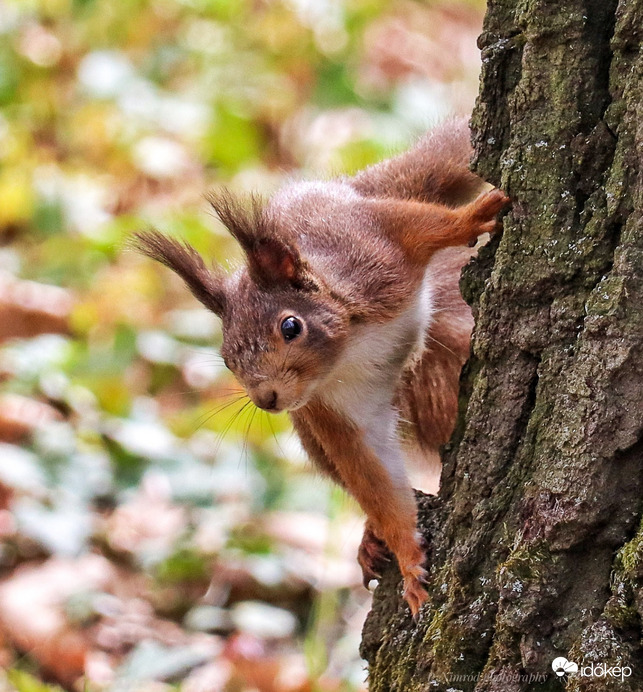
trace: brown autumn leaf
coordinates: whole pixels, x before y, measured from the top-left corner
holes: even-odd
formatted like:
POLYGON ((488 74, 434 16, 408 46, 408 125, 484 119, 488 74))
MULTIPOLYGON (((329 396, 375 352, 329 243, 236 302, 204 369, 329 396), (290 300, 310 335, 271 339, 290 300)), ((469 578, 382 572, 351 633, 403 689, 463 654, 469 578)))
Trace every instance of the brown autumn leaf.
POLYGON ((52 558, 41 564, 25 566, 15 571, 12 576, 0 584, 0 627, 16 648, 32 657, 57 680, 66 685, 70 685, 84 673, 85 659, 89 646, 86 636, 80 629, 70 624, 65 612, 65 603, 76 593, 105 589, 114 577, 114 570, 106 559, 97 555, 86 555, 76 560, 52 558))
POLYGON ((185 508, 172 502, 170 489, 167 481, 163 475, 149 472, 145 475, 140 487, 128 501, 116 508, 106 523, 106 535, 111 548, 120 552, 137 554, 143 551, 149 553, 166 554, 186 528, 188 518, 185 508))
POLYGON ((460 5, 451 6, 447 4, 424 6, 413 3, 401 4, 398 11, 384 16, 371 25, 365 35, 365 61, 362 67, 364 80, 381 89, 392 83, 417 75, 425 76, 432 81, 449 82, 471 66, 476 69, 479 61, 475 39, 480 28, 481 14, 477 9, 460 5))
POLYGON ((0 396, 0 441, 15 442, 23 438, 35 428, 42 424, 59 420, 63 417, 56 409, 46 403, 16 394, 7 393, 0 396))
POLYGON ((12 338, 22 338, 31 337, 44 333, 69 333, 69 319, 73 303, 72 295, 68 290, 58 287, 33 281, 21 280, 3 271, 0 275, 0 342, 12 338))
POLYGON ((261 692, 310 692, 313 688, 307 672, 304 660, 300 656, 271 645, 265 641, 248 633, 238 633, 227 640, 224 652, 224 657, 234 665, 232 679, 240 685, 251 686, 261 692))

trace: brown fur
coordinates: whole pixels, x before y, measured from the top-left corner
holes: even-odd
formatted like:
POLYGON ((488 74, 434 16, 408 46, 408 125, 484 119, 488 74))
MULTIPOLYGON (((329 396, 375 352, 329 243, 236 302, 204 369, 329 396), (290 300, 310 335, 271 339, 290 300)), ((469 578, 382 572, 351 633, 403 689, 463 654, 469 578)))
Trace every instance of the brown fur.
POLYGON ((458 206, 471 200, 483 188, 484 182, 471 172, 463 162, 467 162, 471 154, 469 131, 466 119, 459 118, 447 121, 433 131, 427 134, 410 150, 393 158, 370 167, 355 176, 353 186, 364 196, 415 200, 452 206, 458 206))
POLYGON ((469 355, 470 334, 473 327, 473 318, 469 307, 462 298, 459 289, 459 279, 462 268, 477 251, 467 248, 452 248, 437 253, 429 264, 436 291, 435 312, 428 332, 426 344, 421 356, 404 370, 398 393, 397 403, 402 419, 411 423, 410 437, 425 452, 434 450, 448 441, 452 433, 457 411, 460 372, 469 355))
POLYGON ((345 487, 366 511, 368 530, 359 556, 366 576, 376 574, 384 543, 394 552, 404 579, 405 597, 415 615, 425 598, 423 553, 416 529, 416 510, 411 487, 404 473, 401 450, 396 430, 398 415, 409 423, 411 443, 427 451, 448 439, 455 418, 459 372, 468 354, 472 319, 458 291, 458 273, 473 251, 461 248, 496 226, 495 216, 509 202, 500 190, 492 190, 468 201, 484 184, 468 170, 468 132, 464 122, 453 122, 425 138, 412 151, 368 169, 353 178, 319 183, 293 183, 276 194, 265 206, 254 199, 246 207, 226 192, 211 196, 212 205, 246 254, 246 267, 229 277, 217 269, 209 271, 194 249, 151 230, 137 235, 139 249, 178 272, 198 299, 223 318, 223 358, 257 405, 271 411, 288 410, 306 451, 319 468, 345 487), (286 340, 281 325, 287 318, 297 319, 302 333, 286 340))
POLYGON ((427 595, 420 582, 426 574, 422 566, 424 558, 417 539, 415 499, 410 485, 397 484, 371 449, 364 443, 356 426, 334 410, 315 399, 307 406, 291 414, 295 427, 309 451, 315 449, 315 461, 351 492, 366 514, 377 536, 383 540, 397 559, 404 578, 405 595, 413 612, 417 612, 427 595), (309 443, 314 440, 314 447, 309 443))

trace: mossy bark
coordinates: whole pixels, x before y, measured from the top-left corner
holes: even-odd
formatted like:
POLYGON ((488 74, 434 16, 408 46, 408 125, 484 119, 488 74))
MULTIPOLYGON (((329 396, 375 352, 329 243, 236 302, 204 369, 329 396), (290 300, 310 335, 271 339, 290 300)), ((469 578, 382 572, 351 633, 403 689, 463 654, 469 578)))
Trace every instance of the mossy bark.
POLYGON ((504 231, 465 272, 461 286, 477 317, 471 359, 463 372, 460 417, 452 440, 445 450, 441 492, 437 497, 419 497, 420 520, 429 545, 430 595, 416 624, 401 598, 399 576, 393 567, 379 585, 363 632, 362 655, 368 660, 370 692, 569 690, 643 690, 643 525, 643 116, 643 0, 490 0, 480 43, 483 55, 481 90, 472 123, 476 148, 475 170, 510 195, 514 205, 504 221, 504 231), (560 655, 578 664, 587 673, 557 677, 550 665, 560 655), (604 664, 612 674, 591 677, 587 668, 604 664), (632 673, 615 677, 616 665, 632 673))

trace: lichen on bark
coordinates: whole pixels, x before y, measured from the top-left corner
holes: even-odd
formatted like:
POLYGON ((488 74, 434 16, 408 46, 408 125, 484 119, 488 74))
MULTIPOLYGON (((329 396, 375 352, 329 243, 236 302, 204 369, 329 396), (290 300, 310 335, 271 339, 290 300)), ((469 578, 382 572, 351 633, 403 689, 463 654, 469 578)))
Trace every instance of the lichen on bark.
POLYGON ((429 543, 429 599, 415 624, 399 595, 399 577, 394 569, 384 575, 364 630, 362 653, 369 663, 370 692, 394 691, 643 690, 643 539, 641 533, 643 477, 643 158, 643 0, 573 0, 565 2, 490 0, 480 43, 483 59, 480 94, 472 122, 476 152, 474 167, 483 177, 504 189, 514 201, 502 233, 464 273, 462 288, 477 317, 471 357, 462 376, 461 412, 452 441, 444 451, 442 485, 437 498, 419 497, 420 522, 429 543), (582 664, 627 667, 630 677, 555 676, 550 663, 559 655, 582 664))

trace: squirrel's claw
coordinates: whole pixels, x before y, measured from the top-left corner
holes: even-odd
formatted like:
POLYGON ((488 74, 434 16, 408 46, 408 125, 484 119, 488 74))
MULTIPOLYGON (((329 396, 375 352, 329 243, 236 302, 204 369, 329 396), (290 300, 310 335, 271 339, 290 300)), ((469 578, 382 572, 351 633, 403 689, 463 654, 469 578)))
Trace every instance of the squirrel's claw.
POLYGON ((428 596, 427 592, 422 585, 427 583, 427 573, 423 568, 417 567, 410 573, 405 576, 403 582, 404 586, 403 593, 403 597, 409 605, 413 618, 417 622, 419 615, 420 608, 426 600, 428 596))
POLYGON ((477 229, 477 234, 492 233, 501 227, 501 223, 495 218, 497 214, 509 205, 511 200, 501 189, 495 188, 481 194, 471 203, 472 211, 472 217, 477 229))
POLYGON ((510 203, 510 199, 503 191, 498 188, 494 188, 479 195, 473 203, 475 206, 475 215, 482 220, 488 220, 495 216, 510 203))
POLYGON ((428 572, 424 567, 427 560, 427 550, 428 546, 426 538, 420 535, 418 538, 418 544, 421 551, 421 560, 406 568, 402 568, 403 580, 403 597, 410 607, 414 621, 418 621, 420 608, 426 600, 428 596, 427 592, 425 588, 428 584, 429 580, 429 576, 428 572))
POLYGON ((363 580, 364 587, 368 588, 370 582, 374 579, 379 580, 383 571, 392 558, 392 555, 385 542, 378 538, 373 531, 367 524, 358 551, 358 562, 362 570, 363 580))

